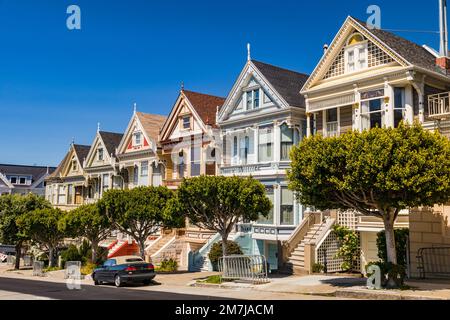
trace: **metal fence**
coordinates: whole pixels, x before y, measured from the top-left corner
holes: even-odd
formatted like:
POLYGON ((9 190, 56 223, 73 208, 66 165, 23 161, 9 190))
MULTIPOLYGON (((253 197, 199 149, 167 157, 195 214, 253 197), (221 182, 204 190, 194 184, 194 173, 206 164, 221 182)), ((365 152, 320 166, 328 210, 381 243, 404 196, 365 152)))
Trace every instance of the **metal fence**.
POLYGON ((33 266, 33 276, 44 276, 44 262, 42 261, 34 261, 33 266))
POLYGON ((33 266, 33 257, 31 256, 24 256, 23 259, 24 267, 29 267, 33 266))
POLYGON ((450 247, 433 247, 429 248, 422 248, 418 250, 418 269, 420 273, 420 277, 423 279, 428 278, 450 278, 450 247))
POLYGON ((222 274, 222 279, 235 280, 248 281, 256 284, 265 283, 269 282, 268 275, 268 265, 265 256, 259 255, 233 255, 229 256, 223 257, 219 260, 218 266, 219 270, 222 274))

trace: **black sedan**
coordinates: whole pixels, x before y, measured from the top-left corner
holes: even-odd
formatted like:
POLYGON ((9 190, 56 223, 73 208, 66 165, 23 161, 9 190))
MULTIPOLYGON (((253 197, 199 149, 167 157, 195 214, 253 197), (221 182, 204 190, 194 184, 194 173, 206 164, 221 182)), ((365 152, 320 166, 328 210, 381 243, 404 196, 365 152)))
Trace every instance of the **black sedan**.
POLYGON ((102 283, 114 283, 118 288, 128 283, 142 283, 146 285, 150 284, 155 276, 154 265, 147 263, 140 257, 136 256, 122 256, 109 259, 104 263, 102 267, 95 269, 92 275, 95 285, 98 285, 102 283))

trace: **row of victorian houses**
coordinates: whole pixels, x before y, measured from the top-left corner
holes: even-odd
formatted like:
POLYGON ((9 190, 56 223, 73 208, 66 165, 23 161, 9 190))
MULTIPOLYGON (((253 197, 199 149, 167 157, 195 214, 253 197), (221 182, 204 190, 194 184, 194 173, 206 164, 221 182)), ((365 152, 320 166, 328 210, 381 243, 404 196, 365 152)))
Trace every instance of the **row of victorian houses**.
MULTIPOLYGON (((54 206, 69 210, 82 204, 96 202, 105 191, 114 188, 133 188, 137 186, 163 185, 176 190, 183 178, 203 175, 252 176, 262 182, 273 205, 270 215, 249 223, 240 223, 229 239, 237 241, 247 254, 261 254, 267 257, 271 270, 292 270, 296 272, 310 272, 315 263, 327 264, 327 271, 339 271, 341 262, 335 256, 338 245, 330 228, 336 223, 347 226, 359 232, 361 252, 360 263, 362 269, 370 261, 377 260, 376 235, 384 226, 376 218, 359 216, 353 212, 315 212, 296 201, 293 193, 288 188, 286 172, 290 165, 289 152, 291 147, 310 135, 336 136, 352 130, 362 130, 374 127, 396 127, 401 120, 411 123, 416 120, 429 129, 439 129, 445 135, 450 127, 445 120, 449 115, 450 60, 430 50, 388 32, 367 27, 364 22, 348 17, 310 76, 250 59, 250 55, 226 99, 182 89, 168 117, 134 111, 124 134, 98 130, 91 145, 72 144, 66 156, 56 170, 47 178, 46 197, 54 206)), ((155 261, 169 257, 175 257, 183 269, 196 270, 209 268, 207 254, 213 243, 219 240, 219 236, 213 232, 188 225, 183 229, 162 231, 148 242, 147 253, 155 261)), ((410 273, 415 276, 420 272, 415 259, 419 248, 450 244, 447 206, 432 208, 417 208, 401 212, 395 227, 410 227, 410 273)), ((113 251, 127 245, 128 241, 117 239, 109 247, 113 251)))

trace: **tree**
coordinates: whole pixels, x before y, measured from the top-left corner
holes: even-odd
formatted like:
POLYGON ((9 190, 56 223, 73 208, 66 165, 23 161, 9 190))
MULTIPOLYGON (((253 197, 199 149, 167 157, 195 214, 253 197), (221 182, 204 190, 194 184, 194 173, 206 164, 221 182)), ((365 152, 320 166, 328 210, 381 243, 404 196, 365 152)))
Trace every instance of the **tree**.
POLYGON ((104 209, 108 217, 117 229, 124 233, 129 235, 136 241, 140 248, 141 256, 145 259, 145 243, 148 237, 156 232, 160 227, 173 227, 182 226, 183 220, 176 216, 172 216, 167 212, 166 207, 169 200, 174 197, 174 192, 165 187, 161 186, 157 187, 140 187, 129 190, 110 190, 104 194, 103 198, 100 204, 104 209))
POLYGON ((49 208, 52 206, 42 197, 40 197, 30 193, 30 194, 24 196, 15 194, 16 195, 6 195, 0 196, 0 242, 7 244, 14 245, 16 254, 15 269, 19 269, 20 265, 21 253, 24 242, 28 241, 29 237, 22 235, 17 224, 17 219, 28 212, 38 209, 49 208))
POLYGON ((222 238, 222 244, 223 256, 226 256, 226 245, 228 237, 237 222, 241 220, 246 221, 254 221, 258 219, 260 215, 267 216, 272 206, 270 200, 266 195, 265 186, 258 181, 250 177, 243 178, 239 177, 209 176, 202 176, 183 180, 177 192, 177 197, 171 204, 170 208, 175 214, 184 215, 189 218, 190 222, 200 228, 206 228, 218 232, 222 238))
MULTIPOLYGON (((388 262, 397 265, 394 232, 394 223, 399 213, 403 209, 420 206, 430 206, 447 202, 450 197, 450 141, 438 133, 424 130, 420 124, 408 125, 401 123, 397 129, 390 128, 386 129, 377 128, 360 132, 350 132, 334 138, 324 138, 318 135, 306 139, 291 151, 292 167, 288 174, 291 189, 297 192, 299 201, 304 205, 313 206, 320 210, 332 209, 347 210, 354 210, 359 214, 377 217, 383 220, 386 237, 388 262)), ((388 282, 393 285, 393 281, 388 282)))
POLYGON ((64 217, 65 213, 59 209, 49 208, 45 208, 43 209, 38 209, 27 213, 19 217, 17 221, 21 235, 28 238, 44 247, 49 253, 49 267, 54 267, 56 264, 56 256, 55 254, 58 247, 66 235, 59 229, 59 221, 64 217))
POLYGON ((99 243, 107 238, 111 231, 111 224, 105 212, 100 211, 101 205, 95 204, 86 204, 88 205, 83 205, 71 211, 64 216, 64 218, 60 220, 59 227, 62 232, 73 237, 85 237, 91 244, 91 248, 92 252, 91 259, 93 263, 97 260, 97 254, 99 246, 99 243))

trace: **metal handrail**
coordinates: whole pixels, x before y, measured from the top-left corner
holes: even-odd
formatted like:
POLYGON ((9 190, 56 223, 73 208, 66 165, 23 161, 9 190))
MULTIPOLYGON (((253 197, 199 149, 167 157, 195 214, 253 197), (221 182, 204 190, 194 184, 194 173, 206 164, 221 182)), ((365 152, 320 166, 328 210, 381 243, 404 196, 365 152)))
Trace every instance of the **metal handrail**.
POLYGON ((429 116, 432 117, 438 117, 446 115, 450 115, 450 92, 446 92, 444 93, 434 94, 428 96, 428 106, 429 116))
POLYGON ((219 270, 222 274, 222 278, 225 279, 247 281, 257 284, 265 283, 269 282, 268 275, 268 264, 265 256, 261 255, 229 255, 221 258, 218 264, 219 270))
POLYGON ((418 261, 418 265, 417 269, 419 270, 420 276, 423 279, 428 278, 450 278, 450 246, 442 246, 444 247, 439 247, 419 248, 417 257, 418 261))

